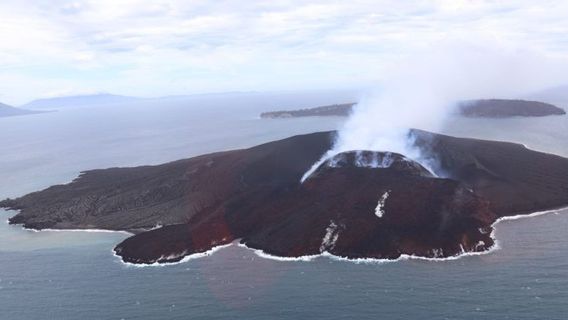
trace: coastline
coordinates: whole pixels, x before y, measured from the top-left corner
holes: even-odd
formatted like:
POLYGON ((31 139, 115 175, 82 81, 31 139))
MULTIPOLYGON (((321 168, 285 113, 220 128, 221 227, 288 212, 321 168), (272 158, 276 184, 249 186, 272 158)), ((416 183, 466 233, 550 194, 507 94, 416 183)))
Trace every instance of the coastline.
POLYGON ((112 252, 114 256, 119 259, 122 264, 129 267, 161 267, 177 265, 193 260, 209 256, 220 250, 234 245, 251 251, 260 258, 282 262, 311 262, 319 258, 327 258, 335 261, 346 262, 357 264, 378 264, 393 263, 410 260, 415 260, 431 262, 440 262, 455 261, 466 257, 481 256, 491 254, 500 250, 501 248, 499 239, 495 236, 497 224, 506 221, 512 221, 527 218, 531 218, 551 214, 558 214, 564 210, 568 210, 568 206, 554 209, 539 211, 529 214, 524 214, 502 217, 496 220, 492 225, 493 230, 490 235, 494 241, 494 245, 485 251, 475 252, 463 252, 457 255, 446 257, 438 257, 434 258, 414 255, 402 254, 399 258, 395 259, 359 258, 353 259, 334 255, 326 251, 319 254, 296 257, 285 257, 277 256, 264 252, 263 250, 249 247, 241 243, 239 238, 231 243, 217 246, 207 251, 184 256, 181 260, 174 262, 167 262, 163 263, 155 262, 151 264, 137 264, 123 261, 121 257, 117 255, 113 248, 112 252))
POLYGON ((141 268, 148 267, 164 267, 176 265, 188 262, 188 261, 198 259, 209 256, 220 250, 228 247, 233 245, 233 243, 228 243, 230 244, 225 244, 214 247, 206 251, 183 256, 183 258, 178 261, 172 262, 164 262, 166 263, 155 262, 150 264, 140 263, 133 263, 124 261, 121 256, 117 254, 114 247, 111 251, 114 257, 118 259, 120 263, 127 267, 141 268))
MULTIPOLYGON (((183 256, 179 261, 171 262, 155 262, 151 264, 124 262, 121 256, 117 255, 114 248, 111 249, 112 255, 118 259, 118 262, 127 267, 143 268, 146 267, 162 267, 173 266, 209 256, 223 249, 234 245, 251 251, 260 258, 282 262, 311 262, 319 258, 327 258, 335 261, 346 262, 357 264, 379 264, 392 263, 410 260, 415 260, 433 262, 438 262, 455 261, 464 258, 474 256, 481 256, 491 254, 501 249, 500 245, 501 241, 495 235, 498 224, 503 222, 536 217, 551 214, 560 214, 561 211, 568 210, 568 205, 560 208, 538 211, 528 214, 520 214, 498 218, 491 226, 493 229, 490 236, 494 241, 494 245, 485 251, 475 252, 463 252, 457 255, 446 257, 435 257, 435 258, 413 255, 403 254, 396 259, 359 258, 353 259, 334 255, 326 251, 319 254, 296 257, 285 257, 277 256, 267 253, 260 249, 252 248, 240 243, 240 238, 228 244, 216 246, 206 251, 183 256)), ((131 236, 133 233, 123 230, 91 229, 43 229, 39 230, 29 228, 21 227, 21 231, 37 232, 78 232, 101 233, 119 233, 131 236)), ((5 222, 9 224, 8 218, 5 222)))
POLYGON ((398 259, 388 259, 362 258, 352 259, 334 255, 326 251, 321 254, 297 257, 280 257, 269 254, 259 249, 251 248, 239 243, 238 246, 246 248, 253 251, 259 257, 278 261, 291 262, 308 262, 320 257, 326 257, 338 261, 349 262, 357 264, 363 263, 378 264, 403 261, 408 260, 418 260, 434 262, 454 261, 469 256, 480 256, 490 254, 501 249, 499 242, 495 235, 497 224, 504 221, 512 221, 526 218, 530 218, 550 214, 552 213, 557 214, 563 210, 568 210, 568 206, 555 209, 540 211, 529 214, 524 214, 512 216, 508 216, 499 218, 491 225, 493 229, 490 235, 494 241, 494 245, 485 251, 477 252, 464 252, 458 255, 439 258, 433 258, 413 255, 403 254, 398 259))

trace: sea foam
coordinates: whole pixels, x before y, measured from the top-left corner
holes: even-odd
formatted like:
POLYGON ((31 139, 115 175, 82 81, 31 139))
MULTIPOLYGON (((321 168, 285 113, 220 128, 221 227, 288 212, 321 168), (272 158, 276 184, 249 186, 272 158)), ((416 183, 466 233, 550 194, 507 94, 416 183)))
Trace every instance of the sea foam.
MULTIPOLYGON (((149 264, 139 264, 128 262, 123 261, 121 256, 117 255, 115 251, 111 250, 114 256, 118 258, 122 264, 131 267, 139 268, 150 267, 160 267, 171 266, 180 264, 185 263, 191 260, 197 259, 209 256, 222 249, 230 246, 234 243, 232 243, 216 246, 206 251, 192 254, 184 256, 181 260, 174 262, 166 262, 164 263, 156 262, 149 264)), ((163 256, 159 259, 168 258, 177 258, 187 253, 183 253, 173 256, 163 256)))

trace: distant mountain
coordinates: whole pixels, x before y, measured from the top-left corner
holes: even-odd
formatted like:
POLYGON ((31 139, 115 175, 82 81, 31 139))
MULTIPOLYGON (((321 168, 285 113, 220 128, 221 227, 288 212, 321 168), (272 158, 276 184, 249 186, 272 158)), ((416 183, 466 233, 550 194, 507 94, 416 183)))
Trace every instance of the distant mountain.
POLYGON ((92 95, 83 95, 60 97, 41 99, 32 101, 22 106, 23 108, 36 109, 53 109, 70 107, 93 106, 100 105, 117 104, 137 101, 141 99, 141 98, 132 97, 108 94, 96 94, 92 95))
POLYGON ((4 104, 0 103, 0 117, 18 116, 39 113, 36 111, 34 111, 17 108, 4 104))

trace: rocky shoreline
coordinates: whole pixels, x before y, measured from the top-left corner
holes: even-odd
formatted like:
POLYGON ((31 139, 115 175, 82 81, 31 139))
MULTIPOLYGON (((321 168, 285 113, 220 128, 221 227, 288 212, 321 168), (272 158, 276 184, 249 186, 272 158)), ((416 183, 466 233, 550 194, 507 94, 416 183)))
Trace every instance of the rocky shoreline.
POLYGON ((302 176, 332 145, 336 132, 323 132, 297 136, 245 149, 210 154, 159 165, 86 171, 71 183, 55 186, 14 199, 1 200, 0 207, 19 211, 9 222, 33 229, 88 229, 123 230, 136 233, 115 247, 114 252, 125 262, 140 264, 169 263, 237 241, 246 246, 278 257, 300 257, 328 253, 335 256, 354 259, 396 259, 406 255, 434 258, 450 257, 466 252, 484 252, 493 247, 492 225, 499 218, 568 206, 568 159, 527 149, 519 144, 452 137, 412 129, 409 133, 418 148, 438 159, 435 176, 419 164, 398 154, 360 150, 339 154, 323 163, 304 183, 299 183, 302 176))

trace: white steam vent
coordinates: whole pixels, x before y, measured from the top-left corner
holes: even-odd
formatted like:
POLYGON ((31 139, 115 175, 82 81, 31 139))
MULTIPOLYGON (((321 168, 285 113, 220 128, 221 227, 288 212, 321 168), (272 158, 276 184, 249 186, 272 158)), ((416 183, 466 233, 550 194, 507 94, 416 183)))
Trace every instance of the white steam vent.
POLYGON ((334 221, 330 221, 329 225, 326 229, 326 233, 324 237, 320 246, 320 252, 325 252, 325 251, 333 249, 335 246, 336 241, 338 240, 339 234, 338 226, 334 221))
POLYGON ((375 209, 375 214, 378 218, 382 218, 384 216, 385 212, 385 204, 390 194, 390 191, 386 191, 379 199, 377 205, 375 209))

